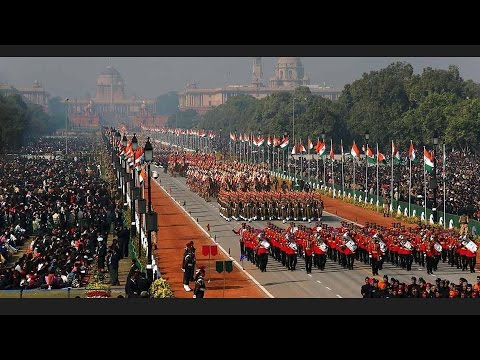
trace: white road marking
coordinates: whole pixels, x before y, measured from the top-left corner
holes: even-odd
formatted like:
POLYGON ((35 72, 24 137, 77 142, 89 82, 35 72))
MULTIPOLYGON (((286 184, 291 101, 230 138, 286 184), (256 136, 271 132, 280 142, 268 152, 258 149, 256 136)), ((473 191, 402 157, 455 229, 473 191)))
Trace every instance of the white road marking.
POLYGON ((419 272, 420 271, 424 270, 422 268, 418 268, 419 272))
POLYGON ((335 295, 339 298, 341 298, 343 297, 337 294, 335 295))
POLYGON ((324 288, 329 289, 327 290, 331 291, 331 288, 327 287, 324 288))
MULTIPOLYGON (((270 298, 274 298, 274 296, 267 290, 248 272, 244 269, 242 267, 236 260, 234 260, 222 246, 218 245, 220 249, 227 257, 231 259, 234 264, 239 268, 239 270, 243 272, 270 298)), ((189 216, 198 227, 201 231, 203 231, 208 238, 211 238, 210 234, 198 223, 197 223, 195 218, 186 211, 183 207, 179 206, 178 206, 180 209, 184 211, 187 216, 189 216)), ((154 179, 154 180, 157 184, 159 186, 163 189, 163 191, 173 199, 172 195, 167 192, 167 191, 158 181, 154 179)))
POLYGON ((312 275, 310 274, 307 275, 310 277, 312 277, 312 275))
POLYGON ((317 283, 321 284, 322 282, 318 280, 317 279, 317 283))

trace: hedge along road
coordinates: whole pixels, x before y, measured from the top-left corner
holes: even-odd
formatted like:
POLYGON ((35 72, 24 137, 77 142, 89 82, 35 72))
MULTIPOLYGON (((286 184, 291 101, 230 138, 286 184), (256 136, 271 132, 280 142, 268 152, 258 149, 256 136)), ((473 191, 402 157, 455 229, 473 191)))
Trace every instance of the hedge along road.
MULTIPOLYGON (((315 297, 323 298, 360 297, 360 288, 366 276, 371 276, 371 267, 355 261, 354 270, 345 270, 337 263, 327 260, 325 271, 313 269, 311 276, 306 274, 303 259, 299 258, 296 271, 289 271, 269 257, 266 273, 261 273, 256 266, 246 261, 242 262, 246 271, 250 274, 275 297, 289 298, 298 297, 302 298, 315 297)), ((171 177, 163 172, 161 168, 154 168, 159 172, 161 184, 182 206, 185 201, 185 208, 199 224, 205 229, 210 225, 210 234, 217 239, 218 243, 226 249, 230 249, 232 257, 238 261, 240 256, 239 239, 231 230, 240 228, 241 222, 232 221, 228 222, 219 216, 218 205, 215 201, 208 202, 189 190, 185 183, 185 178, 177 177, 171 177)), ((339 216, 347 218, 352 215, 359 223, 370 222, 376 222, 385 226, 390 226, 393 218, 386 218, 372 211, 357 207, 351 204, 344 203, 338 200, 325 197, 326 210, 330 213, 324 212, 323 222, 331 226, 339 226, 342 219, 332 214, 336 211, 339 216)), ((477 276, 440 263, 438 271, 434 275, 427 275, 426 269, 413 265, 411 273, 386 263, 376 278, 380 279, 384 274, 409 284, 411 276, 422 277, 428 282, 434 282, 436 277, 445 278, 458 283, 459 277, 464 277, 473 284, 477 276)), ((266 227, 267 221, 255 221, 249 224, 256 228, 266 227)), ((277 221, 272 221, 277 225, 285 228, 287 225, 277 221)), ((183 246, 188 241, 182 241, 183 246)))
MULTIPOLYGON (((202 256, 202 245, 215 245, 214 241, 210 238, 204 232, 156 182, 152 180, 152 204, 158 215, 159 230, 157 234, 157 253, 160 271, 162 275, 172 287, 175 298, 193 298, 193 292, 186 292, 183 287, 183 273, 181 267, 185 244, 192 240, 196 249, 197 267, 206 266, 206 298, 261 298, 269 296, 261 288, 240 269, 234 265, 232 273, 219 273, 215 271, 215 260, 229 260, 228 256, 218 249, 218 253, 210 262, 211 267, 210 271, 208 257, 202 256), (225 293, 224 290, 224 274, 225 276, 225 293)), ((191 282, 189 286, 193 289, 195 283, 191 282)))

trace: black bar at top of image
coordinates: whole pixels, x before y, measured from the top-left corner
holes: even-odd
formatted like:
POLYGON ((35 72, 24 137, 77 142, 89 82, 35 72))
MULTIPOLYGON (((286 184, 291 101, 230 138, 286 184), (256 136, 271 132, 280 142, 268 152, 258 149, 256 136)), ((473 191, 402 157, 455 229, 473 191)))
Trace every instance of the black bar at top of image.
POLYGON ((147 299, 6 299, 0 301, 0 314, 19 314, 28 315, 39 314, 48 315, 52 314, 59 315, 75 314, 84 315, 220 315, 348 315, 480 315, 480 299, 322 299, 205 299, 201 300, 185 299, 165 299, 161 300, 147 299))
POLYGON ((480 56, 480 45, 0 45, 0 57, 131 57, 228 57, 275 56, 330 57, 336 56, 355 57, 369 56, 388 57, 439 57, 480 56))

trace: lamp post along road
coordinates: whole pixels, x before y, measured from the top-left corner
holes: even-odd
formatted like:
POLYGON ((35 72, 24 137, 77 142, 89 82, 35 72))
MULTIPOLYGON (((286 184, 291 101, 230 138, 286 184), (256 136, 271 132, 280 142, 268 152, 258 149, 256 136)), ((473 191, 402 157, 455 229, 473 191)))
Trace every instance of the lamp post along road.
POLYGON ((132 145, 133 157, 132 178, 133 186, 131 186, 131 202, 131 235, 132 239, 133 239, 136 233, 136 229, 135 208, 134 197, 135 191, 134 191, 136 187, 135 174, 136 171, 134 166, 135 164, 135 153, 138 148, 138 141, 136 137, 136 136, 135 132, 131 141, 132 145))
MULTIPOLYGON (((124 186, 123 193, 123 201, 125 207, 127 204, 126 191, 126 181, 127 173, 126 162, 125 153, 122 159, 124 175, 123 180, 123 188, 124 186)), ((124 134, 122 140, 122 145, 125 151, 125 149, 128 143, 128 140, 125 133, 124 134)))
POLYGON ((148 138, 144 148, 144 153, 145 161, 147 164, 148 191, 148 217, 150 220, 147 224, 147 278, 150 282, 153 280, 152 257, 152 227, 151 220, 153 216, 156 216, 156 214, 152 212, 151 187, 151 180, 150 165, 153 158, 153 147, 150 142, 150 138, 148 138))

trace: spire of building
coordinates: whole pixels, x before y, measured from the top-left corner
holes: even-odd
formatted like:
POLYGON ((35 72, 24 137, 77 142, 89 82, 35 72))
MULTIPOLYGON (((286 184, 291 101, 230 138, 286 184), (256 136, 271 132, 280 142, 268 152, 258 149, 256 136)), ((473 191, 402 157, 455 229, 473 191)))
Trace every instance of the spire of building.
POLYGON ((262 84, 263 71, 262 66, 261 57, 254 57, 253 59, 252 74, 252 82, 251 82, 253 86, 260 87, 264 84, 262 84))

